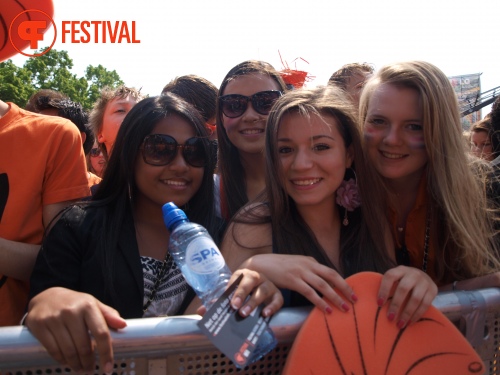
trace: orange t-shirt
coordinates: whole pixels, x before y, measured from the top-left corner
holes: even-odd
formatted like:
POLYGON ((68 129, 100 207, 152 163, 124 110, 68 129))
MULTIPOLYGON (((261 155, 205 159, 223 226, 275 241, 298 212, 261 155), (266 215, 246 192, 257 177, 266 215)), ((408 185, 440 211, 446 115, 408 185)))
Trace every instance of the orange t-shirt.
MULTIPOLYGON (((84 153, 79 130, 71 121, 55 116, 44 116, 23 110, 13 103, 8 103, 11 109, 0 119, 0 237, 8 240, 32 244, 41 244, 44 230, 42 218, 43 206, 90 196, 84 153)), ((13 279, 0 274, 0 326, 18 325, 26 307, 28 292, 28 282, 13 279)))
MULTIPOLYGON (((425 235, 427 216, 427 211, 429 203, 427 188, 427 179, 424 171, 424 173, 419 183, 416 201, 407 218, 405 234, 405 243, 409 254, 411 266, 422 269, 424 254, 425 235)), ((432 237, 437 235, 431 231, 433 227, 431 224, 430 237, 428 244, 427 270, 426 272, 431 278, 435 282, 440 285, 436 275, 435 265, 436 259, 435 242, 432 237)), ((392 226, 392 235, 398 250, 404 245, 398 242, 398 234, 396 226, 396 215, 395 210, 389 209, 390 219, 392 226)))

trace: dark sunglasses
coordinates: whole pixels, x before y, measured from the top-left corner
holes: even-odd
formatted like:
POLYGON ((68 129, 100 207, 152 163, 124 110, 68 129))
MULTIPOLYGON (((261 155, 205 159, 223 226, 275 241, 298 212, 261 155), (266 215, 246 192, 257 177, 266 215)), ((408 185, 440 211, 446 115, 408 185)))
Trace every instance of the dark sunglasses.
POLYGON ((90 151, 90 156, 93 157, 97 157, 101 155, 102 155, 102 150, 99 148, 92 148, 90 151))
POLYGON ((268 115, 275 101, 282 95, 282 91, 273 90, 265 91, 258 92, 250 96, 246 96, 238 94, 232 94, 224 95, 219 98, 221 110, 226 117, 233 118, 241 116, 247 110, 248 104, 251 101, 253 107, 256 112, 262 115, 268 115))
POLYGON ((170 136, 162 134, 153 134, 145 137, 141 148, 142 149, 143 159, 145 163, 156 166, 162 166, 167 165, 173 161, 177 155, 177 150, 181 149, 184 160, 190 165, 194 167, 202 167, 206 166, 208 157, 202 139, 194 137, 189 139, 183 144, 178 144, 176 140, 170 136))

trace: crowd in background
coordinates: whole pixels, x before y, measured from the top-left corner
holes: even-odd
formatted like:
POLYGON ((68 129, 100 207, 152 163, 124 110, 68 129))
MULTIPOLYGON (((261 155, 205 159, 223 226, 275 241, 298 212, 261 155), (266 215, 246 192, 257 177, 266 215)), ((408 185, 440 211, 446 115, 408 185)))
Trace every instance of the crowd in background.
POLYGON ((0 100, 0 326, 26 324, 54 358, 76 370, 90 370, 94 363, 94 350, 98 350, 101 368, 111 373, 113 356, 109 328, 123 328, 129 318, 202 313, 204 309, 168 253, 169 233, 163 222, 161 205, 171 201, 184 210, 190 220, 207 228, 236 277, 244 275, 231 303, 245 317, 263 302, 263 315, 271 316, 283 306, 316 305, 329 315, 335 309, 346 312, 359 298, 344 278, 367 270, 384 274, 376 303, 389 306, 387 318, 402 329, 420 319, 439 291, 500 287, 498 223, 500 144, 500 98, 495 101, 491 112, 465 132, 461 124, 457 98, 445 73, 429 62, 413 61, 390 64, 377 70, 367 63, 348 64, 335 71, 326 85, 312 88, 301 87, 266 62, 249 60, 230 69, 219 87, 198 75, 177 76, 156 96, 146 97, 137 89, 124 86, 103 89, 90 114, 61 91, 41 90, 33 95, 24 108, 0 100), (89 331, 96 340, 96 348, 92 347, 89 331))

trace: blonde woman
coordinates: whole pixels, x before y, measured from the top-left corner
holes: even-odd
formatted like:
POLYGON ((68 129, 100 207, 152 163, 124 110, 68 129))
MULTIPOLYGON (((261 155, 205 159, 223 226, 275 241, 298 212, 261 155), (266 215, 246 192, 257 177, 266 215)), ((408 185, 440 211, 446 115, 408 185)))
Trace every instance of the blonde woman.
POLYGON ((348 311, 351 303, 357 302, 356 291, 351 289, 343 278, 361 271, 373 271, 385 274, 377 298, 379 305, 389 304, 387 318, 400 328, 418 320, 437 294, 437 287, 428 275, 416 268, 396 265, 386 248, 382 233, 384 227, 379 218, 378 201, 371 197, 373 186, 372 172, 364 166, 360 131, 355 119, 354 108, 341 89, 333 87, 293 90, 278 99, 269 116, 266 129, 266 197, 261 200, 266 203, 251 203, 238 213, 229 227, 222 244, 222 251, 229 266, 236 271, 239 266, 259 271, 284 291, 286 306, 298 306, 313 303, 328 314, 335 308, 341 311, 348 311))
POLYGON ((378 197, 376 191, 371 198, 383 201, 388 209, 384 212, 390 227, 397 263, 419 268, 428 274, 443 289, 474 289, 500 285, 500 278, 498 272, 497 247, 493 240, 493 212, 489 210, 485 192, 485 179, 471 166, 463 140, 456 96, 445 74, 435 66, 427 62, 413 61, 388 65, 382 68, 366 85, 360 100, 360 120, 364 133, 364 148, 369 164, 378 174, 382 191, 378 197))

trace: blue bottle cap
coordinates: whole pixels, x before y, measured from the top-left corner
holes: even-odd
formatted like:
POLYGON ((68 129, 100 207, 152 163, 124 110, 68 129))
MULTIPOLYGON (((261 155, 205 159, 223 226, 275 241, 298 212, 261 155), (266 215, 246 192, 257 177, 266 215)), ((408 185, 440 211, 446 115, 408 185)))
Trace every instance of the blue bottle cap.
POLYGON ((168 229, 171 231, 176 223, 180 221, 189 221, 186 215, 183 210, 179 209, 172 201, 163 205, 162 210, 163 214, 164 222, 168 229))

